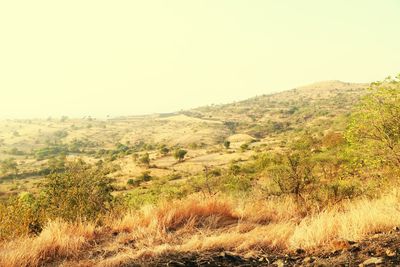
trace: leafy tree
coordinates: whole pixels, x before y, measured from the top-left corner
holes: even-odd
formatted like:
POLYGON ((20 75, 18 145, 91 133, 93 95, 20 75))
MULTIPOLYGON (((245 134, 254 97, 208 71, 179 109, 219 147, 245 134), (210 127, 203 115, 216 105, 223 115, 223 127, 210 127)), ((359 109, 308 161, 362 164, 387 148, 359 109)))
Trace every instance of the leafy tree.
POLYGON ((236 130, 238 126, 238 122, 232 121, 225 121, 224 124, 232 134, 236 133, 236 130))
POLYGON ((220 175, 214 175, 212 172, 213 169, 208 166, 204 166, 203 172, 204 171, 203 175, 200 175, 196 177, 192 177, 190 180, 190 184, 192 188, 196 191, 201 192, 203 192, 203 194, 207 194, 210 196, 212 196, 216 194, 218 189, 218 185, 220 184, 220 175))
POLYGON ((295 196, 297 201, 304 201, 306 194, 312 192, 318 180, 315 169, 316 165, 315 159, 318 155, 320 151, 320 141, 309 133, 305 132, 299 139, 293 141, 289 146, 290 149, 284 153, 273 155, 264 154, 264 156, 258 158, 256 162, 259 169, 266 169, 269 175, 278 186, 281 192, 285 194, 290 194, 295 196))
POLYGON ((293 194, 297 200, 304 200, 304 196, 303 193, 311 186, 316 182, 316 178, 314 174, 314 165, 311 161, 309 157, 302 153, 295 151, 297 152, 292 152, 285 155, 278 155, 273 161, 271 165, 268 169, 268 174, 272 177, 273 181, 277 184, 282 193, 289 194, 293 194))
POLYGON ((167 146, 163 145, 160 149, 160 153, 165 156, 169 154, 168 153, 170 152, 170 150, 167 146))
POLYGON ((143 171, 139 177, 137 177, 137 181, 141 182, 145 181, 149 181, 153 178, 152 177, 149 171, 144 171, 144 173, 143 171))
POLYGON ((187 151, 183 149, 178 149, 176 150, 175 151, 174 156, 177 160, 178 159, 179 162, 183 161, 184 158, 187 153, 187 151))
POLYGON ((230 143, 231 145, 230 141, 226 140, 225 140, 223 144, 226 149, 229 149, 230 147, 230 143))
POLYGON ((351 123, 346 135, 347 139, 354 148, 359 151, 364 164, 369 164, 374 166, 382 164, 400 167, 400 75, 395 78, 388 78, 381 82, 377 82, 372 84, 370 89, 370 93, 364 97, 352 115, 351 119, 351 123))
POLYGON ((113 154, 115 155, 124 156, 122 155, 127 155, 132 153, 132 151, 129 146, 124 144, 118 143, 116 145, 116 150, 113 151, 113 154))

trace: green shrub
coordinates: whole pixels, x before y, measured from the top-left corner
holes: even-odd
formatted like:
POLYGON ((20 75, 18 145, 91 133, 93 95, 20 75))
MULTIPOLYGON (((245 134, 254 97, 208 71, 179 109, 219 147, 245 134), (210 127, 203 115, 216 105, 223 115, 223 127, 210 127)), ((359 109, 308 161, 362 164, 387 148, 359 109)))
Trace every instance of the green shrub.
POLYGON ((137 185, 136 184, 134 179, 133 179, 128 179, 127 184, 131 186, 137 185))
POLYGON ((315 183, 317 182, 317 178, 314 173, 314 165, 307 156, 306 154, 302 154, 298 152, 292 152, 285 155, 278 155, 275 160, 274 164, 271 165, 268 169, 269 175, 278 186, 282 193, 287 194, 291 194, 295 196, 298 200, 304 199, 304 194, 309 192, 308 191, 314 188, 315 183))
POLYGON ((229 193, 233 193, 248 192, 251 190, 252 186, 252 180, 251 176, 247 175, 225 175, 221 180, 221 184, 220 186, 222 191, 229 193))
POLYGON ((37 160, 42 160, 53 157, 61 155, 65 155, 68 154, 69 151, 67 146, 65 145, 52 145, 47 147, 46 147, 35 151, 35 156, 37 160))
POLYGON ((43 224, 45 219, 40 209, 39 203, 33 195, 29 193, 22 193, 18 196, 9 198, 7 201, 0 203, 0 240, 4 239, 8 239, 15 238, 19 236, 32 234, 36 234, 40 233, 43 224))
POLYGON ((328 184, 327 186, 329 199, 330 199, 336 202, 346 199, 350 199, 355 197, 361 194, 361 187, 360 183, 359 183, 354 180, 347 179, 345 180, 337 180, 328 184))
POLYGON ((381 82, 373 83, 370 89, 370 93, 364 97, 351 116, 351 124, 346 133, 346 137, 355 151, 358 151, 359 160, 366 166, 376 167, 387 166, 391 168, 395 168, 400 169, 400 75, 395 78, 389 78, 381 82))
POLYGON ((167 176, 167 180, 171 181, 172 180, 177 180, 182 178, 182 175, 178 173, 173 173, 167 176))
POLYGON ((187 151, 183 149, 176 149, 174 153, 174 157, 177 159, 178 159, 179 162, 183 161, 184 158, 187 153, 187 151))
POLYGON ((137 181, 143 182, 150 181, 152 178, 152 176, 151 176, 149 171, 145 171, 141 173, 141 175, 137 177, 137 181))
POLYGON ((249 146, 249 144, 247 143, 245 143, 240 146, 240 147, 242 151, 244 151, 248 150, 249 146))
POLYGON ((241 169, 241 167, 237 164, 231 163, 229 167, 229 172, 234 175, 236 175, 240 173, 241 169))
POLYGON ((160 153, 165 156, 169 154, 170 150, 167 146, 163 145, 160 149, 160 153))
POLYGON ((112 180, 106 176, 110 171, 101 167, 93 167, 82 162, 78 161, 68 165, 64 173, 53 173, 46 178, 43 190, 43 204, 47 214, 51 218, 61 218, 68 221, 74 221, 78 219, 87 220, 94 220, 98 218, 103 214, 111 209, 113 199, 112 192, 114 189, 111 184, 112 180))
POLYGON ((129 194, 125 195, 125 200, 126 204, 128 207, 137 209, 147 204, 153 204, 157 202, 161 196, 157 193, 159 192, 155 192, 145 189, 139 188, 130 192, 129 194))
POLYGON ((230 147, 230 143, 231 145, 230 141, 226 140, 225 140, 223 144, 226 149, 229 149, 230 147))
POLYGON ((137 209, 147 204, 155 204, 163 200, 167 200, 181 198, 185 196, 190 192, 191 192, 188 186, 177 184, 171 185, 164 181, 159 182, 155 183, 146 188, 137 188, 133 190, 129 193, 124 196, 125 202, 128 207, 137 209))

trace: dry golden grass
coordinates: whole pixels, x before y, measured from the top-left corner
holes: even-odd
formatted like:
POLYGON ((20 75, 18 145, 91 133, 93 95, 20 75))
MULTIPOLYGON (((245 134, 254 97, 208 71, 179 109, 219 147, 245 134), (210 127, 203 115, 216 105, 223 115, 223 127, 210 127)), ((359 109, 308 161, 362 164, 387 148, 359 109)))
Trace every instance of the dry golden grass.
MULTIPOLYGON (((344 203, 339 207, 335 207, 312 216, 302 217, 302 213, 290 198, 265 201, 238 203, 225 199, 220 200, 223 204, 216 205, 215 199, 204 200, 197 203, 192 200, 187 202, 171 203, 161 208, 151 208, 147 210, 147 214, 154 217, 143 216, 139 217, 145 220, 148 226, 153 226, 146 229, 140 229, 143 235, 150 229, 147 233, 156 238, 146 244, 142 243, 141 249, 132 249, 130 258, 125 254, 124 258, 132 259, 158 256, 171 251, 182 252, 218 250, 228 250, 245 253, 262 249, 266 250, 294 250, 298 248, 312 249, 322 245, 326 247, 335 246, 337 240, 358 240, 368 234, 389 229, 397 225, 400 219, 399 198, 398 193, 394 192, 384 197, 376 200, 363 199, 353 202, 344 203), (207 216, 220 216, 220 222, 226 222, 221 225, 209 224, 200 226, 187 218, 193 218, 194 214, 203 221, 207 221, 207 216), (168 234, 167 227, 183 221, 177 218, 186 218, 185 223, 179 223, 179 230, 168 234), (204 213, 204 203, 208 203, 207 208, 216 207, 213 214, 212 209, 204 213), (235 217, 239 218, 237 222, 229 221, 235 217), (163 218, 174 218, 166 222, 163 218), (163 219, 159 219, 161 214, 163 219)), ((121 220, 128 229, 127 223, 135 221, 126 217, 121 220)), ((137 229, 131 232, 137 234, 137 229)))
POLYGON ((49 222, 40 235, 35 238, 23 238, 4 244, 0 247, 0 266, 8 267, 9 266, 38 266, 47 260, 52 260, 59 258, 71 257, 77 254, 80 250, 84 248, 88 241, 94 239, 95 235, 95 227, 91 224, 84 224, 80 223, 76 224, 70 224, 59 221, 52 222, 49 222))
POLYGON ((376 200, 370 200, 364 199, 353 203, 349 203, 342 212, 336 208, 318 214, 312 217, 304 218, 296 228, 291 238, 288 243, 290 247, 302 247, 307 248, 319 246, 319 245, 329 243, 329 241, 342 239, 349 240, 357 240, 368 234, 387 230, 395 226, 399 225, 400 219, 400 195, 396 192, 376 200))
POLYGON ((55 261, 64 259, 63 266, 119 266, 134 260, 144 260, 173 252, 214 251, 227 250, 243 254, 254 253, 263 250, 287 252, 298 248, 315 249, 320 247, 331 248, 337 246, 339 240, 358 240, 369 234, 390 229, 400 223, 400 195, 395 191, 383 197, 375 200, 361 199, 336 206, 315 214, 304 217, 295 203, 290 198, 270 200, 247 200, 235 201, 224 197, 202 198, 195 196, 183 200, 165 203, 157 207, 146 207, 139 211, 127 213, 124 217, 111 220, 105 226, 95 229, 93 225, 81 224, 73 225, 57 221, 50 223, 38 237, 22 239, 3 244, 0 248, 0 266, 37 266, 44 263, 48 260, 55 261), (96 240, 96 232, 103 237, 96 240), (90 251, 102 252, 94 256, 90 251), (89 240, 95 240, 94 244, 89 244, 89 240))

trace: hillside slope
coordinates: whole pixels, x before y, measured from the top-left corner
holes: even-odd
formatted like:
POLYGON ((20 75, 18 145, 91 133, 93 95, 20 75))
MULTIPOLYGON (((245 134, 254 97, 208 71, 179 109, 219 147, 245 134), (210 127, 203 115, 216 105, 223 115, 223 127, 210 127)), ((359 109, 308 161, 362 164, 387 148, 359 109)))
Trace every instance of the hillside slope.
POLYGON ((45 120, 12 120, 0 121, 0 160, 15 158, 19 169, 17 179, 0 178, 0 195, 15 194, 22 191, 28 191, 39 183, 41 174, 36 171, 46 169, 47 160, 65 153, 69 159, 80 157, 89 162, 95 162, 99 160, 110 160, 122 168, 113 175, 123 188, 128 179, 136 176, 147 170, 122 153, 116 147, 120 144, 127 146, 131 152, 140 156, 147 151, 155 167, 151 170, 152 174, 160 177, 170 175, 177 171, 195 174, 202 171, 205 165, 224 166, 235 160, 246 160, 253 154, 252 150, 240 154, 240 146, 249 144, 250 148, 269 150, 277 149, 285 142, 305 130, 318 134, 330 131, 344 131, 346 119, 352 107, 366 91, 367 84, 356 84, 337 81, 325 81, 274 94, 259 96, 234 103, 196 108, 191 110, 167 114, 156 114, 144 116, 129 116, 103 120, 99 120, 88 117, 80 119, 52 118, 45 120), (172 156, 166 157, 159 154, 158 149, 164 145, 172 148, 182 147, 189 151, 186 161, 176 166, 172 156), (230 140, 233 151, 229 154, 220 155, 223 140, 230 140))
POLYGON ((273 94, 259 96, 234 103, 222 105, 202 107, 184 112, 184 114, 199 118, 205 118, 225 122, 228 127, 234 132, 246 132, 261 138, 274 133, 279 133, 305 126, 309 127, 313 127, 329 123, 335 117, 346 115, 365 92, 369 84, 348 83, 337 81, 325 81, 273 94))

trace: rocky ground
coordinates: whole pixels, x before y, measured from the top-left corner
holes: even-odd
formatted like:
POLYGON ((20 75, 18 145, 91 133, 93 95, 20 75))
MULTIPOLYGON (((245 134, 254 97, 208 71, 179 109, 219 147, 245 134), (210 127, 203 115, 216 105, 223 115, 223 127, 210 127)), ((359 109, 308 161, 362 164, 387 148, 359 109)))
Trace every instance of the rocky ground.
POLYGON ((337 249, 329 250, 323 248, 319 251, 307 251, 300 249, 290 254, 275 254, 261 253, 256 256, 246 257, 236 254, 228 252, 218 252, 198 254, 194 253, 182 255, 183 254, 173 254, 146 262, 137 262, 126 265, 127 266, 280 266, 377 266, 400 266, 400 229, 397 228, 387 233, 378 233, 359 242, 345 241, 341 241, 334 244, 337 249))

